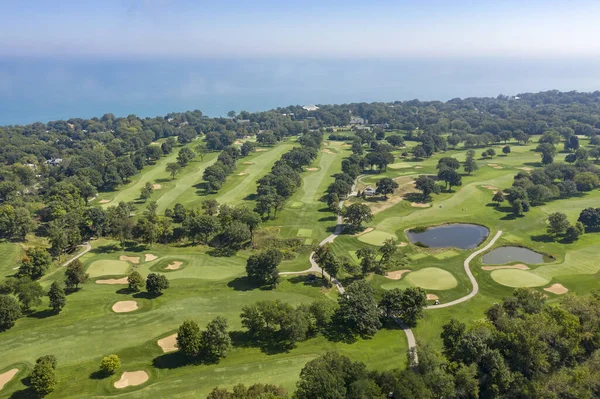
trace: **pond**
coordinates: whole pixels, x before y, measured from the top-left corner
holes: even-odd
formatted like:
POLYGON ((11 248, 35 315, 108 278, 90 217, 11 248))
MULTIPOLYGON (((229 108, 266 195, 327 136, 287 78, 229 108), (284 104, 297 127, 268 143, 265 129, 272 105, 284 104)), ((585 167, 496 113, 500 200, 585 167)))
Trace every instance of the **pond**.
POLYGON ((540 264, 546 262, 546 257, 542 254, 527 248, 512 246, 503 246, 505 247, 500 247, 493 250, 484 255, 481 259, 483 264, 494 265, 499 265, 507 263, 518 262, 529 264, 540 264))
POLYGON ((457 223, 431 227, 424 230, 410 230, 406 232, 407 238, 413 243, 420 243, 425 246, 433 248, 452 247, 463 249, 471 249, 475 248, 486 239, 489 233, 489 229, 481 225, 469 224, 459 224, 457 223))

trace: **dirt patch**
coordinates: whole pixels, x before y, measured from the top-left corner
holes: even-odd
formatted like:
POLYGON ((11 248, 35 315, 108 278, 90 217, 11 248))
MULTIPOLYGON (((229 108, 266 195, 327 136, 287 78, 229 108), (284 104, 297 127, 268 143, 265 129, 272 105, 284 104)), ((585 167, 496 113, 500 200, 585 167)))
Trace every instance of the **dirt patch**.
POLYGON ((100 200, 99 203, 103 204, 111 202, 111 200, 106 200, 106 199, 104 200, 100 200))
POLYGON ((161 189, 161 184, 153 184, 153 190, 157 190, 161 189))
POLYGON ((412 207, 423 208, 429 208, 431 205, 428 203, 420 203, 412 202, 411 205, 412 207))
POLYGON ((492 167, 497 167, 498 165, 494 163, 490 163, 486 165, 492 167))
POLYGON ((403 274, 411 272, 411 270, 409 269, 402 269, 404 270, 399 270, 386 273, 386 277, 389 279, 396 280, 398 280, 402 278, 403 274))
POLYGON ((305 170, 313 172, 313 171, 317 171, 320 169, 318 168, 308 168, 305 170))
POLYGON ((554 284, 549 287, 544 288, 544 292, 545 291, 558 295, 562 295, 567 293, 568 289, 558 282, 557 284, 554 284))
POLYGON ((131 257, 123 255, 118 258, 123 261, 128 261, 134 264, 139 264, 140 258, 141 257, 131 257))
POLYGON ((516 265, 498 266, 482 266, 482 270, 489 271, 491 271, 501 269, 511 269, 528 270, 529 268, 527 265, 523 264, 514 264, 516 265))
POLYGON ((253 162, 243 162, 243 164, 248 165, 252 165, 255 163, 253 162))
POLYGON ((244 176, 249 174, 246 172, 241 172, 236 175, 240 176, 244 176))
POLYGON ((323 149, 322 152, 325 153, 334 155, 335 153, 328 149, 323 149))
POLYGON ((0 375, 0 390, 2 390, 5 385, 19 372, 19 369, 15 368, 10 370, 9 370, 1 374, 0 375))
POLYGON ((481 187, 488 189, 488 190, 497 191, 498 189, 498 187, 490 185, 484 185, 481 187))
POLYGON ((177 333, 176 333, 164 338, 157 341, 158 346, 160 346, 164 353, 168 353, 170 352, 177 351, 178 350, 177 343, 177 333))
POLYGON ((96 280, 96 284, 109 285, 115 285, 124 284, 128 284, 128 277, 122 277, 124 278, 116 279, 110 279, 96 280))
POLYGON ((259 152, 265 152, 269 150, 266 148, 258 148, 254 151, 259 152))
POLYGON ((149 377, 146 371, 124 372, 119 380, 114 383, 114 387, 118 389, 122 389, 131 386, 135 386, 140 385, 148 381, 149 377))
POLYGON ((504 167, 500 166, 495 166, 492 168, 497 169, 504 169, 504 167))
POLYGON ((427 294, 427 300, 437 300, 440 298, 437 295, 433 294, 427 294))
POLYGON ((399 242, 397 246, 400 247, 404 247, 408 246, 408 243, 406 242, 399 242))
POLYGON ((353 236, 357 237, 372 231, 375 229, 371 227, 369 228, 368 228, 361 232, 354 234, 353 236))
POLYGON ((533 171, 533 168, 529 167, 521 167, 517 169, 519 169, 525 171, 533 171))
POLYGON ((150 262, 155 260, 159 258, 158 257, 152 254, 145 254, 145 262, 150 262))
POLYGON ((112 310, 116 313, 121 313, 130 312, 134 311, 138 309, 138 306, 136 301, 119 301, 112 306, 112 310))
POLYGON ((165 269, 168 270, 178 270, 182 264, 182 262, 180 261, 174 261, 174 262, 168 265, 165 269))

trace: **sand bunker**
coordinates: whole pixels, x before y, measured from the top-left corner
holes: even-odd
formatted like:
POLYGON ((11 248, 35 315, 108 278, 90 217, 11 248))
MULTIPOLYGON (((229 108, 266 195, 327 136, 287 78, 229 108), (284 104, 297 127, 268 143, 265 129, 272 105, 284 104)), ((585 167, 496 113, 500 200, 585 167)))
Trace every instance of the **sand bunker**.
POLYGON ((139 264, 140 257, 131 257, 123 255, 118 258, 123 261, 128 261, 134 264, 139 264))
POLYGON ((437 300, 440 298, 437 295, 433 294, 427 294, 427 300, 437 300))
POLYGON ((490 185, 484 185, 481 187, 488 189, 488 190, 497 191, 498 189, 498 187, 490 185))
POLYGON ((492 168, 497 169, 503 169, 503 167, 501 166, 495 166, 492 168))
POLYGON ((430 204, 428 203, 420 203, 412 202, 411 205, 412 207, 423 208, 429 208, 430 206, 430 204))
POLYGON ((397 280, 401 279, 403 274, 410 272, 412 271, 409 269, 405 269, 403 270, 399 270, 386 273, 386 276, 388 279, 397 280))
POLYGON ((149 262, 157 259, 158 257, 152 254, 145 254, 145 262, 149 262))
POLYGON ((334 155, 335 153, 328 149, 323 149, 322 152, 329 154, 330 154, 334 155))
POLYGON ((405 247, 409 244, 406 242, 399 242, 397 246, 400 247, 405 247))
POLYGON ((531 171, 534 169, 530 167, 521 167, 517 169, 519 169, 525 171, 531 171))
POLYGON ((490 163, 488 164, 487 165, 487 166, 494 167, 498 166, 498 165, 494 163, 490 163))
POLYGON ((317 171, 320 169, 318 168, 308 168, 305 170, 313 172, 313 171, 317 171))
POLYGON ((136 301, 119 301, 112 306, 112 310, 117 313, 121 313, 130 312, 134 311, 138 309, 138 306, 136 301))
POLYGON ((161 184, 153 184, 153 186, 152 186, 154 190, 162 189, 161 188, 161 184))
POLYGON ((242 145, 243 144, 241 140, 237 140, 233 143, 237 145, 242 145))
POLYGON ((15 368, 1 374, 0 375, 0 390, 2 390, 5 385, 19 372, 19 369, 15 368))
POLYGON ((252 165, 255 163, 253 162, 243 162, 243 164, 248 165, 252 165))
POLYGON ((128 277, 122 277, 124 278, 116 279, 110 279, 96 280, 96 284, 113 285, 124 284, 128 284, 128 277))
POLYGON ((557 283, 558 284, 554 284, 549 287, 544 288, 544 292, 545 291, 555 294, 560 295, 564 294, 568 292, 568 289, 561 284, 557 283))
POLYGON ((516 265, 498 266, 482 266, 482 270, 489 271, 501 269, 511 269, 528 270, 529 268, 527 265, 523 264, 514 264, 516 265))
POLYGON ((99 203, 103 204, 108 203, 112 200, 108 200, 104 199, 106 200, 100 200, 99 203))
POLYGON ((364 234, 368 233, 374 230, 375 229, 371 227, 369 228, 368 228, 361 232, 355 234, 352 236, 360 236, 364 234))
POLYGON ((128 372, 124 372, 119 380, 114 383, 114 387, 118 389, 122 389, 131 386, 135 386, 140 385, 148 381, 149 377, 145 371, 141 370, 142 371, 128 372))
POLYGON ((265 152, 269 150, 265 148, 264 148, 258 148, 254 151, 259 152, 265 152))
POLYGON ((174 262, 168 265, 165 269, 168 270, 178 270, 182 264, 182 262, 180 261, 174 261, 174 262))
POLYGON ((420 166, 415 166, 415 169, 421 169, 424 167, 420 166))
POLYGON ((249 174, 246 172, 241 172, 236 175, 240 176, 244 176, 249 174))
POLYGON ((164 353, 168 353, 170 352, 177 351, 178 350, 177 343, 177 333, 176 333, 164 338, 157 341, 158 346, 160 346, 164 353))

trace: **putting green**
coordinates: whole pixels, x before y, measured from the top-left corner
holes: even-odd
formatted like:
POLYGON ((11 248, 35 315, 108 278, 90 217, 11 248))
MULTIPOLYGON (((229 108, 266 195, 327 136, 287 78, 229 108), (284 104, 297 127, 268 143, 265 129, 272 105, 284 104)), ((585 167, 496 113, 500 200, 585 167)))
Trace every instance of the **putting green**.
POLYGON ((109 275, 121 275, 128 274, 130 269, 130 265, 128 262, 119 260, 99 260, 92 263, 87 267, 87 272, 91 278, 95 277, 109 275))
POLYGON ((296 202, 292 202, 289 207, 293 209, 297 209, 303 207, 305 203, 297 201, 296 202))
POLYGON ((411 168, 412 166, 411 164, 404 162, 400 162, 402 163, 397 163, 391 164, 387 166, 388 168, 396 170, 397 169, 411 168))
POLYGON ((396 239, 396 236, 386 232, 374 230, 368 233, 362 235, 358 237, 359 241, 372 245, 379 246, 383 245, 383 242, 388 239, 396 239))
POLYGON ((312 234, 312 229, 300 228, 298 231, 297 236, 300 237, 307 238, 311 238, 312 234))
POLYGON ((510 287, 536 287, 546 285, 550 280, 529 271, 514 269, 501 269, 492 271, 491 276, 493 280, 502 285, 510 287))
POLYGON ((312 245, 313 241, 313 239, 311 238, 306 238, 304 241, 304 245, 312 245))
POLYGON ((440 268, 428 267, 408 274, 405 279, 408 283, 425 289, 442 290, 447 290, 456 287, 458 283, 455 277, 449 272, 440 268))
POLYGON ((407 256, 412 260, 419 260, 428 257, 429 255, 425 253, 417 253, 407 256))
POLYGON ((453 250, 449 250, 435 255, 432 255, 437 259, 442 260, 450 258, 459 255, 459 253, 453 250))

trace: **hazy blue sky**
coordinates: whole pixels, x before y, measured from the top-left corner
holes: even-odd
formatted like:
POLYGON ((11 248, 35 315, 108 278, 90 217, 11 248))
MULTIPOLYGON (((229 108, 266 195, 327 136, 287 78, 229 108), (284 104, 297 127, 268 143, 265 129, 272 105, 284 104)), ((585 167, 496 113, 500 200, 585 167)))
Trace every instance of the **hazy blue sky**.
POLYGON ((598 1, 428 0, 305 0, 301 1, 239 0, 194 1, 190 0, 28 0, 24 1, 0 0, 0 55, 80 55, 105 57, 140 56, 156 57, 175 56, 197 57, 212 56, 392 57, 502 56, 539 57, 600 56, 600 26, 597 22, 600 6, 598 1))

